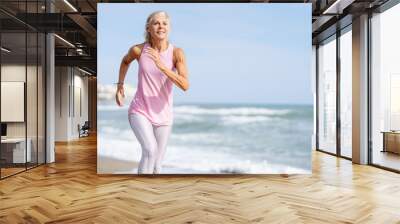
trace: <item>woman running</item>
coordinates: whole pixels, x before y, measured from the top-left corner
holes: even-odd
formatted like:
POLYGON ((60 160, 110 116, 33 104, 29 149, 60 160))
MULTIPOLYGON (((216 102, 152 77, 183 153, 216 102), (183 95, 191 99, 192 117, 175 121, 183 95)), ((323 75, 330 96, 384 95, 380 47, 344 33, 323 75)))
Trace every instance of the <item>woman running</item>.
POLYGON ((130 104, 128 114, 129 121, 132 129, 141 146, 142 154, 138 169, 138 174, 157 174, 161 172, 162 161, 165 154, 167 144, 173 123, 173 83, 185 92, 189 87, 188 73, 184 54, 182 48, 174 47, 168 40, 168 36, 170 29, 170 20, 168 14, 163 11, 156 11, 147 18, 145 29, 145 42, 131 47, 128 52, 123 58, 120 66, 119 75, 119 80, 117 84, 116 101, 119 106, 122 106, 124 94, 124 80, 128 69, 131 62, 136 59, 139 65, 138 72, 138 84, 136 93, 130 104))

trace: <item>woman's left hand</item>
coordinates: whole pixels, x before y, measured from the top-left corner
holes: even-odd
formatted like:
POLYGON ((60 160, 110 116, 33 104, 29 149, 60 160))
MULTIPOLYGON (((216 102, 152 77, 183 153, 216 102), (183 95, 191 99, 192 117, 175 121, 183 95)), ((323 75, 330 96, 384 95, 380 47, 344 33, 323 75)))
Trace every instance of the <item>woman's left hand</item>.
POLYGON ((145 53, 148 53, 150 57, 155 63, 157 67, 161 70, 165 67, 161 60, 160 61, 160 56, 159 52, 154 49, 150 47, 145 49, 145 53))

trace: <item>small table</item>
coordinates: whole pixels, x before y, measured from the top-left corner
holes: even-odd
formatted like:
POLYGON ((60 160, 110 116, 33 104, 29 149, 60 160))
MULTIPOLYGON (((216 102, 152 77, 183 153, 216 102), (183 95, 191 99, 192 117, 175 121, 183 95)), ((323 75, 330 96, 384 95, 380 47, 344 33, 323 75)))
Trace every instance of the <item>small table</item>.
POLYGON ((6 163, 21 163, 30 162, 31 160, 31 139, 27 137, 27 146, 26 155, 25 152, 25 138, 8 138, 4 139, 1 139, 1 159, 5 159, 6 163))
POLYGON ((383 133, 383 148, 382 152, 390 152, 398 154, 400 154, 400 131, 384 131, 380 132, 383 133))

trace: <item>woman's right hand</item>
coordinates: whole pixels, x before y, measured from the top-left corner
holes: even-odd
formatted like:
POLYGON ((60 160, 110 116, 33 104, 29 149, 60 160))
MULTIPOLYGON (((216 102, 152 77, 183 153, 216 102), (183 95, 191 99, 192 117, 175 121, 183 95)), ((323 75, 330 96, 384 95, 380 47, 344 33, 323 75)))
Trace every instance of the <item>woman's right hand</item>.
POLYGON ((125 97, 123 84, 118 84, 116 93, 115 98, 116 96, 116 102, 119 106, 123 106, 123 98, 125 97))

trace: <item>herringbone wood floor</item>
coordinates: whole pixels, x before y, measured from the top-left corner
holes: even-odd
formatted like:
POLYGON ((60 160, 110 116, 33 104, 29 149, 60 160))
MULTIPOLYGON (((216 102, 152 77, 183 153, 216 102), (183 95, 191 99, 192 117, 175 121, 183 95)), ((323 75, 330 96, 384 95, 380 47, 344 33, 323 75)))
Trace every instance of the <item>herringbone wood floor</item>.
POLYGON ((178 223, 374 223, 400 223, 400 175, 368 166, 353 165, 351 162, 318 152, 313 152, 313 175, 261 175, 211 176, 186 176, 140 177, 132 175, 96 175, 96 137, 89 137, 76 142, 57 144, 56 151, 56 163, 40 167, 4 180, 0 181, 0 223, 178 223))

